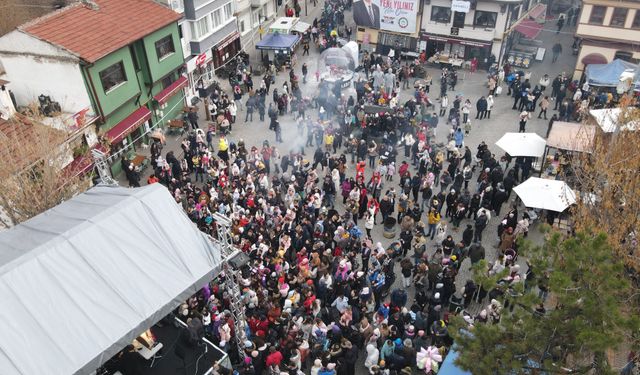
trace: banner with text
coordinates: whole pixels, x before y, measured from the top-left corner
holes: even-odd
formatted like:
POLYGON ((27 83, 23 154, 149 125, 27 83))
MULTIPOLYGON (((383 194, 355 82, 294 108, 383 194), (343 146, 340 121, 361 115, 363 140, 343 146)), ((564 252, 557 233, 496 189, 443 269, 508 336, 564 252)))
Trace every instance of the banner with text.
POLYGON ((357 26, 402 33, 415 33, 417 25, 417 14, 419 6, 419 0, 361 0, 353 3, 353 17, 357 26))

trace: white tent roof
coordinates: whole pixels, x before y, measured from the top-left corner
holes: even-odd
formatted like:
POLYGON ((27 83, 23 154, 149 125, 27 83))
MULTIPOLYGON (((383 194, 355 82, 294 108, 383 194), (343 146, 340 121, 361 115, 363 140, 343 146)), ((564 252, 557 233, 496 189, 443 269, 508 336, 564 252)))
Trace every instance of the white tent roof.
POLYGON ((561 212, 576 202, 576 196, 572 189, 563 181, 546 179, 534 177, 530 178, 512 189, 518 196, 526 207, 544 209, 552 211, 561 212))
MULTIPOLYGON (((594 118, 599 127, 606 133, 611 133, 616 131, 619 125, 618 120, 622 112, 622 108, 605 108, 603 109, 594 109, 589 111, 590 115, 594 118)), ((624 124, 621 128, 623 130, 635 130, 640 127, 640 123, 636 120, 632 120, 624 124)))
POLYGON ((214 276, 221 263, 220 251, 190 220, 164 187, 158 183, 142 188, 96 187, 34 218, 0 234, 0 301, 0 373, 4 375, 58 374, 62 375, 90 373, 128 344, 143 331, 157 322, 214 276))
POLYGON ((540 157, 544 154, 546 143, 544 139, 535 133, 505 133, 495 144, 513 157, 521 156, 540 157))

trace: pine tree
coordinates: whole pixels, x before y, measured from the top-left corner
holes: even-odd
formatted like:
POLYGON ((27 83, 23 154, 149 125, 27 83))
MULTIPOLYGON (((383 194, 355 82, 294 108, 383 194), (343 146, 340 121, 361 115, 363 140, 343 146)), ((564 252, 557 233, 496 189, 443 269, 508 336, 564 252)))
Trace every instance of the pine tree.
MULTIPOLYGON (((550 297, 544 313, 536 312, 535 307, 541 303, 536 286, 518 287, 523 292, 519 294, 508 293, 513 309, 505 308, 499 322, 476 325, 471 329, 459 318, 454 319, 452 332, 460 353, 457 363, 460 367, 475 374, 511 374, 534 373, 541 370, 547 373, 587 373, 608 374, 613 373, 604 355, 607 350, 616 348, 623 341, 629 342, 640 326, 638 319, 626 305, 631 293, 631 285, 624 274, 623 262, 614 256, 605 234, 590 235, 580 232, 573 237, 564 239, 557 233, 552 233, 543 246, 535 247, 525 243, 521 248, 526 252, 533 272, 540 277, 547 272, 550 297)), ((475 279, 486 288, 493 280, 479 276, 475 279)))

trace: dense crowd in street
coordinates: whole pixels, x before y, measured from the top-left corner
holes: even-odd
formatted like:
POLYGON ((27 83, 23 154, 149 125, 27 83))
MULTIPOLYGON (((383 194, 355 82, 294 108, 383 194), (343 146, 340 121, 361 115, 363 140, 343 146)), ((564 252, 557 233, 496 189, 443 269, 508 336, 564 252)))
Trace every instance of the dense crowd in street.
MULTIPOLYGON (((215 212, 232 218, 232 242, 252 259, 242 271, 241 290, 247 323, 243 354, 235 351, 236 325, 230 312, 230 297, 218 278, 177 310, 189 323, 191 330, 205 334, 229 354, 241 374, 353 374, 362 363, 371 374, 434 374, 452 344, 449 325, 452 315, 461 315, 469 326, 496 322, 510 307, 510 298, 518 293, 517 284, 536 289, 544 302, 548 279, 518 265, 518 239, 527 236, 532 219, 511 191, 533 173, 533 158, 498 153, 484 142, 472 146, 464 141, 478 124, 490 121, 495 102, 513 100, 513 131, 526 132, 529 118, 548 119, 547 137, 555 121, 581 121, 590 108, 610 107, 619 100, 618 95, 582 86, 563 73, 553 78, 546 74, 534 84, 529 73, 507 65, 491 64, 486 74, 486 95, 467 97, 456 92, 459 72, 451 67, 441 68, 434 77, 427 73, 420 80, 414 77, 425 65, 425 55, 411 63, 365 51, 353 79, 353 90, 315 78, 318 89, 314 97, 304 97, 299 85, 312 81, 306 64, 292 66, 282 87, 273 87, 278 70, 273 64, 258 84, 240 70, 231 93, 215 88, 209 95, 208 109, 215 125, 201 130, 196 117, 191 118, 192 131, 183 139, 181 159, 171 151, 163 155, 160 140, 151 145, 154 173, 147 182, 164 184, 201 230, 216 236, 215 212), (484 270, 489 275, 506 274, 494 289, 486 290, 475 284, 468 272, 458 275, 463 261, 468 268, 487 258, 487 252, 496 252, 484 270), (249 144, 232 136, 234 127, 253 120, 255 111, 260 123, 275 133, 260 144, 249 144), (298 141, 283 146, 281 118, 294 117, 298 141), (372 231, 381 229, 393 241, 389 247, 373 240, 372 231), (447 143, 435 142, 436 131, 447 133, 447 143), (486 233, 491 220, 497 223, 497 233, 486 233), (410 93, 408 100, 400 100, 401 93, 410 93)), ((349 39, 351 29, 334 30, 336 10, 349 8, 349 3, 327 2, 322 21, 314 21, 312 32, 305 40, 336 45, 339 32, 349 39)), ((547 211, 544 216, 551 225, 558 213, 547 211)), ((544 315, 544 304, 535 307, 536 312, 544 315)))

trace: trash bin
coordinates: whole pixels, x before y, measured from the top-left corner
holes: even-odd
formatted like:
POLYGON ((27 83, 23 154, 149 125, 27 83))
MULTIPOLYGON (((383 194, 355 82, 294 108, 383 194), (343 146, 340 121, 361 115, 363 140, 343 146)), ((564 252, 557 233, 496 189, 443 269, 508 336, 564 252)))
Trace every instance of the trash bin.
POLYGON ((396 234, 396 223, 397 223, 396 219, 392 217, 388 217, 384 222, 383 225, 384 227, 383 236, 388 239, 395 238, 396 234))

